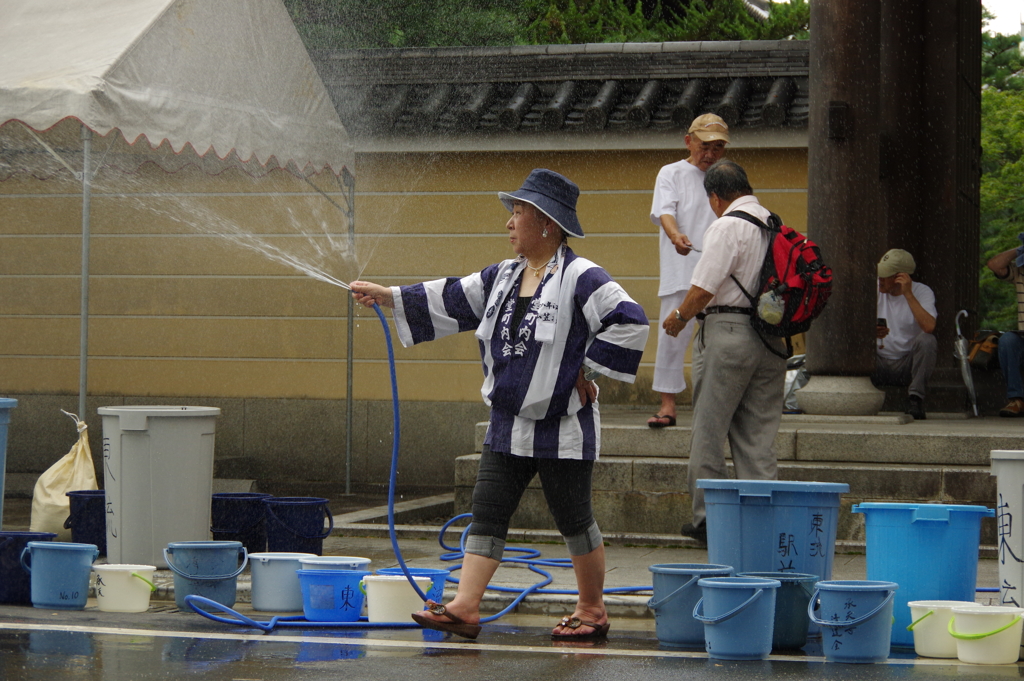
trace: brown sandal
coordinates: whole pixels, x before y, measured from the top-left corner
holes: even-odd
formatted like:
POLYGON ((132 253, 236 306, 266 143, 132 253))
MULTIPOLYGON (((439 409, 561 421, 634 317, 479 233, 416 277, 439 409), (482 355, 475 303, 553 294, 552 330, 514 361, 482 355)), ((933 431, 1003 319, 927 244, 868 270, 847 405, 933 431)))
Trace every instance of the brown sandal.
POLYGON ((568 629, 575 630, 583 626, 591 627, 593 631, 589 633, 581 634, 551 634, 552 639, 563 640, 576 640, 580 641, 595 640, 606 638, 610 627, 610 623, 599 624, 582 620, 581 618, 565 616, 561 619, 557 625, 568 629))
POLYGON ((476 639, 481 631, 481 625, 468 623, 453 614, 448 612, 445 606, 428 600, 426 611, 434 615, 447 617, 449 621, 437 620, 427 618, 420 612, 411 613, 412 619, 423 627, 429 629, 452 633, 468 639, 476 639))

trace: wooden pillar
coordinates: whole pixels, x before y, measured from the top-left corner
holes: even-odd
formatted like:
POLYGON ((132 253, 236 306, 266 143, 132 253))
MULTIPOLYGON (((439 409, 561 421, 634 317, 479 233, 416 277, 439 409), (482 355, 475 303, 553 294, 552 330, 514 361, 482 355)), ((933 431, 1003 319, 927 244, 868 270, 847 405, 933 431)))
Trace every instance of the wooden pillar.
POLYGON ((878 245, 885 242, 885 229, 880 210, 879 117, 880 70, 879 59, 881 0, 846 0, 842 2, 811 2, 810 96, 808 182, 808 232, 834 270, 835 286, 828 306, 807 335, 807 368, 812 375, 845 376, 868 376, 874 369, 876 304, 878 245))

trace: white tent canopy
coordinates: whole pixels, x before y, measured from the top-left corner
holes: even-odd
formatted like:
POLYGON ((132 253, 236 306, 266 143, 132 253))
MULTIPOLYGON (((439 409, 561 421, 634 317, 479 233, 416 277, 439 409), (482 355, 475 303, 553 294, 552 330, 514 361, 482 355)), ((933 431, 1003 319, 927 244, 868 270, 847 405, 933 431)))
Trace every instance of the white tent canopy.
POLYGON ((305 175, 329 168, 338 176, 346 166, 352 172, 352 146, 331 101, 285 9, 280 0, 2 0, 0 8, 0 126, 18 120, 36 131, 48 131, 70 117, 103 137, 116 128, 129 144, 144 136, 154 148, 165 142, 176 154, 190 144, 198 155, 247 162, 254 159, 262 166, 284 166, 305 175))
POLYGON ((304 178, 329 170, 337 180, 346 169, 349 232, 352 239, 353 150, 347 134, 281 0, 0 0, 0 181, 21 172, 44 177, 67 168, 82 182, 82 282, 79 416, 84 420, 87 371, 90 195, 94 171, 90 161, 92 134, 103 136, 103 166, 131 172, 149 160, 172 172, 193 163, 211 172, 223 171, 226 163, 256 176, 281 167, 304 178))

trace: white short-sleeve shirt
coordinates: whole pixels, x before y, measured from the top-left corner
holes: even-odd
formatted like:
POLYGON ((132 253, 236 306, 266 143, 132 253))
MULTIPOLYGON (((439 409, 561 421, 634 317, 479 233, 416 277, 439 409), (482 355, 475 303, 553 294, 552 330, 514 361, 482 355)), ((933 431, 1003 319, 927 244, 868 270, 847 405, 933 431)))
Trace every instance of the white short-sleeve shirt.
POLYGON ((651 222, 659 227, 660 274, 659 297, 688 289, 691 284, 692 273, 702 254, 693 252, 683 257, 677 253, 673 244, 660 226, 660 216, 665 215, 673 216, 681 233, 685 234, 697 249, 703 250, 703 239, 706 229, 715 219, 703 186, 704 172, 686 160, 663 166, 658 174, 655 185, 650 216, 651 222))
MULTIPOLYGON (((877 355, 887 359, 897 359, 911 352, 913 339, 922 332, 905 297, 901 295, 895 296, 878 292, 877 297, 877 317, 886 319, 886 325, 889 329, 889 333, 880 343, 883 347, 877 349, 877 355)), ((917 282, 912 282, 912 293, 925 310, 937 319, 934 292, 927 285, 917 282)))
POLYGON ((744 219, 736 217, 726 217, 725 213, 741 210, 767 223, 770 211, 762 206, 754 195, 747 195, 739 198, 729 205, 724 214, 710 225, 704 235, 704 251, 691 279, 691 284, 715 295, 707 306, 751 307, 750 301, 731 277, 735 276, 747 291, 754 295, 770 239, 768 231, 744 219))

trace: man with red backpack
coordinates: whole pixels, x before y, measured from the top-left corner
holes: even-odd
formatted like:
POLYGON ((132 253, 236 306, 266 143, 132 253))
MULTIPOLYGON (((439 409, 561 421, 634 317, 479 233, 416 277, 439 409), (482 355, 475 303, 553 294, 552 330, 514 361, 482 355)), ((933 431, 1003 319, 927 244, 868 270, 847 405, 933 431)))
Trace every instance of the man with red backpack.
POLYGON ((782 418, 786 364, 786 345, 781 337, 760 333, 751 322, 755 309, 748 294, 759 292, 766 256, 774 239, 773 232, 756 224, 770 222, 773 216, 754 196, 744 169, 730 160, 720 160, 707 170, 703 183, 713 211, 719 218, 705 231, 702 258, 694 270, 689 291, 681 306, 666 317, 662 325, 668 335, 676 336, 691 318, 703 319, 693 350, 694 412, 690 450, 688 486, 692 501, 693 519, 682 527, 681 533, 706 544, 704 492, 696 487, 697 479, 727 479, 724 446, 728 438, 737 479, 777 479, 777 456, 773 444, 782 418))

